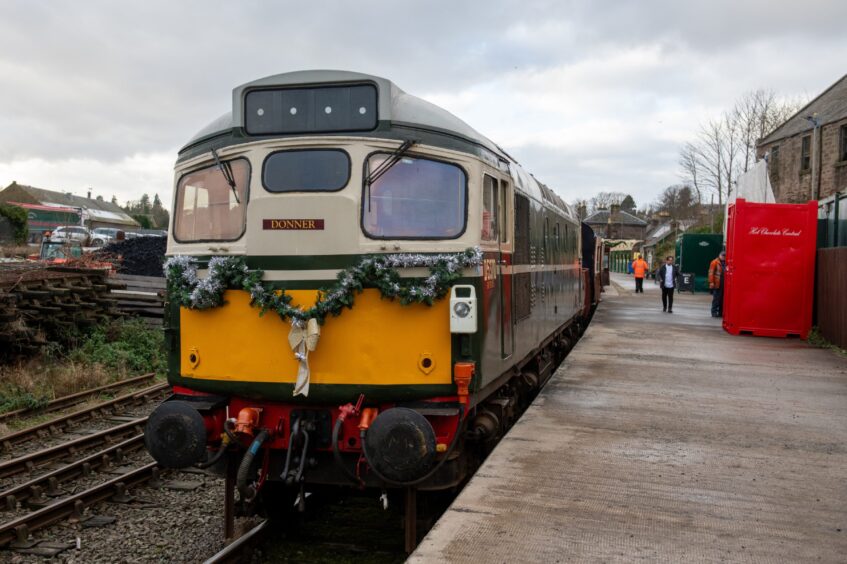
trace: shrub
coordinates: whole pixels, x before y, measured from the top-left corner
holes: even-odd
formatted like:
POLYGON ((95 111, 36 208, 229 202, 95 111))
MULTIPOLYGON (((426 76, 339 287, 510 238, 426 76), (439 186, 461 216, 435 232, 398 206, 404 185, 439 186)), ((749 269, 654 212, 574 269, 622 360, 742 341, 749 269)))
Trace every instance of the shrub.
POLYGON ((163 372, 166 366, 162 332, 148 326, 141 320, 132 318, 132 320, 118 321, 95 329, 81 340, 80 345, 71 351, 69 356, 72 361, 88 364, 97 364, 109 369, 124 373, 163 372))
POLYGON ((15 230, 14 238, 16 244, 22 244, 26 243, 29 234, 28 221, 28 215, 25 209, 16 206, 0 204, 0 216, 6 217, 12 224, 15 230))

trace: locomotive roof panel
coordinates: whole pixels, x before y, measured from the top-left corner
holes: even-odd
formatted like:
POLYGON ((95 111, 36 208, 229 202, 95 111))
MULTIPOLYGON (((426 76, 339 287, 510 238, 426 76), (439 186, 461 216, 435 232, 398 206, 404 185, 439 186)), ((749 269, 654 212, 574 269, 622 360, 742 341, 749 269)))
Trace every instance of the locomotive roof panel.
POLYGON ((208 138, 244 129, 244 99, 247 92, 277 87, 284 88, 300 88, 360 84, 374 84, 378 90, 378 113, 380 122, 389 122, 394 126, 408 126, 458 136, 485 148, 501 158, 513 161, 501 148, 460 119, 442 108, 405 92, 392 82, 384 78, 355 72, 330 70, 311 70, 279 74, 252 81, 237 87, 233 90, 233 110, 221 116, 196 133, 181 150, 181 153, 193 145, 208 138))
MULTIPOLYGON (((575 214, 559 196, 521 168, 517 161, 491 140, 445 109, 404 91, 391 81, 381 77, 356 72, 333 70, 306 70, 273 75, 243 84, 233 89, 232 109, 203 128, 181 149, 178 162, 216 148, 276 137, 285 138, 316 135, 351 135, 395 139, 416 138, 422 143, 473 153, 497 167, 497 162, 509 164, 515 186, 530 196, 573 218, 575 214), (249 124, 245 122, 248 93, 265 91, 278 92, 300 90, 354 87, 371 84, 377 88, 376 105, 378 121, 372 122, 370 127, 357 130, 349 128, 337 131, 325 130, 261 134, 251 134, 249 124)), ((273 102, 278 112, 281 108, 277 97, 273 102)))

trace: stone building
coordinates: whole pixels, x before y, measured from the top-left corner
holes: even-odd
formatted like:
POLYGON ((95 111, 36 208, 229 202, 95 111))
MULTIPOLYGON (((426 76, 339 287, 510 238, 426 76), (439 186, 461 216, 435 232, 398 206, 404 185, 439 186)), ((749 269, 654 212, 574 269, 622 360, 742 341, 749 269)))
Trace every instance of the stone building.
POLYGON ((794 203, 823 199, 847 188, 847 75, 845 75, 759 142, 757 152, 758 158, 767 157, 769 173, 777 203, 794 203))
POLYGON ((609 210, 600 209, 584 219, 584 223, 590 226, 597 236, 609 239, 614 239, 644 241, 647 222, 627 212, 621 210, 619 205, 613 204, 609 210))

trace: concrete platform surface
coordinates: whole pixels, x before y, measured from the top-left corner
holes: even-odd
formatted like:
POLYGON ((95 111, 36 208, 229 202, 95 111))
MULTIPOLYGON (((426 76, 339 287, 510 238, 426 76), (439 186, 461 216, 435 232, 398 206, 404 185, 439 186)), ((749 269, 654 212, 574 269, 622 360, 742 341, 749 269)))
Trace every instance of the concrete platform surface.
POLYGON ((709 295, 678 295, 673 314, 663 314, 658 294, 621 292, 617 297, 607 295, 585 335, 529 409, 508 434, 410 558, 410 562, 847 562, 847 360, 831 351, 813 348, 800 341, 730 336, 709 315, 709 295))

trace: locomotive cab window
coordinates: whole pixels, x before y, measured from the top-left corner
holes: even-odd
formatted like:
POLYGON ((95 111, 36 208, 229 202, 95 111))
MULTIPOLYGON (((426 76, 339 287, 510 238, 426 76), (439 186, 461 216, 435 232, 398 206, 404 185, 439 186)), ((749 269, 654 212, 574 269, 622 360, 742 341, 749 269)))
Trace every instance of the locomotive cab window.
MULTIPOLYGON (((467 199, 467 176, 459 166, 449 163, 422 158, 404 156, 382 173, 369 185, 364 186, 362 224, 365 234, 373 238, 388 239, 450 239, 459 237, 465 231, 467 199)), ((365 178, 385 162, 389 155, 380 153, 368 158, 365 178)))
POLYGON ((214 165, 191 172, 183 176, 177 185, 174 215, 174 238, 180 242, 213 241, 230 241, 238 239, 243 233, 245 228, 245 217, 250 169, 249 163, 245 158, 222 162, 222 166, 230 168, 235 187, 231 187, 220 167, 214 165))
POLYGON ((508 231, 509 225, 507 219, 509 186, 507 182, 501 180, 500 183, 499 227, 500 235, 500 243, 506 243, 509 241, 508 236, 508 231))
POLYGON ((272 153, 265 159, 262 178, 264 187, 271 192, 335 191, 345 188, 350 177, 350 159, 346 152, 339 149, 320 149, 318 150, 289 150, 272 153))
POLYGON ((486 174, 483 178, 483 205, 482 220, 481 239, 487 241, 497 241, 498 237, 500 218, 499 208, 498 185, 497 181, 486 174))

